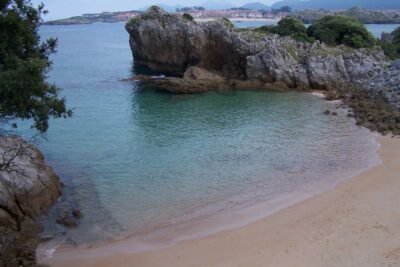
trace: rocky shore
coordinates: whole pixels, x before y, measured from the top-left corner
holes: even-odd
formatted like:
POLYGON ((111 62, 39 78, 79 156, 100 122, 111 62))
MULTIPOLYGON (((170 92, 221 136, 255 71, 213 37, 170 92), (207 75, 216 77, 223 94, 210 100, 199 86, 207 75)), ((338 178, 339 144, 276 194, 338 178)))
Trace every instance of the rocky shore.
POLYGON ((0 154, 2 158, 0 174, 0 266, 14 267, 15 266, 35 266, 36 262, 36 248, 39 243, 39 234, 42 228, 35 221, 36 218, 46 212, 51 205, 58 199, 61 194, 61 185, 59 179, 50 167, 46 163, 43 155, 37 148, 18 137, 2 137, 0 139, 0 154))
POLYGON ((130 35, 130 44, 136 65, 145 66, 156 72, 167 74, 167 77, 154 79, 141 77, 136 79, 145 84, 174 93, 201 93, 211 90, 242 89, 307 90, 325 90, 329 100, 340 99, 355 111, 348 114, 357 118, 358 123, 380 132, 400 134, 400 70, 398 66, 389 61, 379 47, 368 49, 355 49, 344 46, 331 47, 319 42, 309 43, 297 41, 292 38, 269 34, 262 34, 253 29, 245 30, 235 28, 228 20, 223 20, 201 23, 186 19, 179 15, 168 13, 158 7, 152 7, 145 13, 133 19, 126 24, 126 29, 130 35))

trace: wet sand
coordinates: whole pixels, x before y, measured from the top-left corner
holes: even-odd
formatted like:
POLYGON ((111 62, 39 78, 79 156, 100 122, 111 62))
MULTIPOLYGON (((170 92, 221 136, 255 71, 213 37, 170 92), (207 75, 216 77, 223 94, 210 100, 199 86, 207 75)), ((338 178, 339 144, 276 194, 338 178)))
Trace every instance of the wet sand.
POLYGON ((358 266, 369 267, 387 266, 395 267, 400 266, 400 138, 380 137, 381 146, 379 153, 383 163, 341 184, 330 191, 308 199, 256 222, 240 228, 223 231, 208 237, 185 241, 167 248, 133 254, 128 247, 122 247, 118 241, 94 248, 80 248, 57 251, 52 259, 45 262, 51 266, 117 266, 159 267, 230 266, 258 266, 301 267, 358 266))

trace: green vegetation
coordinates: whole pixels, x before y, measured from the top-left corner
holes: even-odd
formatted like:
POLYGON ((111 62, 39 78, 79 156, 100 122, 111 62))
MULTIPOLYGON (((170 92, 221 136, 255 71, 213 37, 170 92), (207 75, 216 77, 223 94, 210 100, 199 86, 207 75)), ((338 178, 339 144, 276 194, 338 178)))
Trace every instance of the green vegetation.
POLYGON ((193 16, 187 13, 184 13, 182 16, 183 19, 187 21, 194 21, 194 20, 193 16))
MULTIPOLYGON (((251 37, 259 39, 268 34, 277 34, 281 36, 289 36, 299 41, 306 42, 312 42, 315 40, 319 40, 330 46, 345 45, 351 48, 373 48, 377 43, 377 41, 362 23, 352 18, 344 16, 328 16, 324 17, 306 29, 302 21, 296 18, 288 16, 278 22, 278 26, 264 26, 257 28, 237 29, 237 31, 242 32, 251 37)), ((393 33, 389 34, 390 38, 386 38, 391 41, 381 40, 378 43, 391 58, 397 57, 399 52, 400 34, 400 28, 393 33)))
POLYGON ((49 39, 41 44, 38 31, 41 15, 46 12, 42 4, 37 8, 33 7, 29 0, 7 0, 0 3, 0 119, 2 123, 11 123, 16 119, 32 119, 33 123, 32 127, 42 133, 48 129, 48 122, 50 117, 58 118, 71 116, 72 112, 66 108, 65 99, 59 97, 59 88, 52 84, 46 83, 46 74, 49 70, 51 66, 50 55, 56 51, 56 39, 49 39))
POLYGON ((393 42, 398 45, 400 45, 400 27, 398 27, 398 28, 394 30, 391 34, 392 38, 393 38, 393 42))
POLYGON ((138 21, 138 18, 136 17, 134 17, 127 21, 126 25, 126 29, 127 28, 133 27, 138 21))
POLYGON ((396 28, 392 33, 386 33, 382 34, 382 36, 380 40, 378 40, 378 44, 381 46, 385 53, 389 58, 394 59, 400 58, 400 27, 396 28))
POLYGON ((277 34, 281 36, 289 36, 297 40, 305 42, 310 42, 314 40, 308 37, 306 29, 303 23, 299 20, 293 17, 287 16, 278 22, 278 25, 274 26, 268 25, 255 28, 242 29, 241 32, 244 32, 251 36, 260 38, 268 34, 277 34))
POLYGON ((271 26, 261 26, 263 27, 253 28, 235 28, 236 31, 242 33, 248 37, 253 38, 251 39, 259 40, 263 37, 267 35, 272 34, 271 30, 268 28, 271 26))
POLYGON ((399 57, 399 53, 397 50, 395 45, 390 42, 387 42, 380 40, 379 39, 378 44, 382 49, 384 51, 385 55, 391 59, 395 59, 399 57))
POLYGON ((307 36, 307 32, 303 22, 293 17, 288 16, 278 22, 278 25, 272 28, 272 32, 278 34, 282 36, 290 36, 295 39, 301 41, 307 42, 313 40, 307 36))
POLYGON ((375 39, 363 24, 357 20, 353 18, 344 16, 326 16, 312 25, 307 29, 307 33, 309 37, 312 37, 325 43, 329 45, 339 45, 343 44, 354 48, 371 47, 375 45, 376 41, 375 39))
MULTIPOLYGON (((299 41, 306 42, 312 42, 315 40, 319 40, 330 46, 345 45, 350 48, 372 48, 376 45, 380 46, 388 57, 392 59, 400 58, 400 27, 391 33, 383 34, 381 39, 376 40, 363 24, 353 18, 344 16, 326 16, 316 22, 307 29, 301 20, 288 16, 278 22, 278 26, 271 26, 269 25, 256 28, 236 29, 237 31, 241 32, 254 39, 260 39, 269 34, 277 34, 281 36, 289 36, 299 41)), ((317 52, 323 54, 324 51, 317 52)))
POLYGON ((235 28, 235 26, 229 19, 224 17, 225 18, 223 18, 220 20, 224 25, 225 26, 229 28, 235 28))

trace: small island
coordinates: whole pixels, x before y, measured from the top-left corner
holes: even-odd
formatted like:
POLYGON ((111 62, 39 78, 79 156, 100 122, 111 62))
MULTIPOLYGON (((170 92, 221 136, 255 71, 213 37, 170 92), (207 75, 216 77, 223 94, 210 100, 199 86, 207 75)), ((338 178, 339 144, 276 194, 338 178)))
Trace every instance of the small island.
MULTIPOLYGON (((170 74, 169 77, 153 79, 143 75, 133 78, 173 93, 201 93, 211 90, 246 89, 291 90, 323 90, 329 100, 340 99, 354 110, 349 116, 355 116, 359 124, 385 134, 389 132, 400 134, 400 97, 398 93, 400 81, 400 70, 398 64, 391 61, 377 41, 360 22, 352 18, 343 16, 328 16, 318 21, 307 29, 299 19, 287 17, 279 22, 277 26, 264 26, 259 28, 237 29, 227 18, 206 23, 196 23, 190 15, 171 14, 158 7, 154 6, 145 13, 130 20, 125 26, 130 35, 130 43, 136 64, 149 68, 153 71, 170 74)), ((394 57, 399 56, 399 28, 382 44, 387 51, 389 46, 396 51, 394 57)))

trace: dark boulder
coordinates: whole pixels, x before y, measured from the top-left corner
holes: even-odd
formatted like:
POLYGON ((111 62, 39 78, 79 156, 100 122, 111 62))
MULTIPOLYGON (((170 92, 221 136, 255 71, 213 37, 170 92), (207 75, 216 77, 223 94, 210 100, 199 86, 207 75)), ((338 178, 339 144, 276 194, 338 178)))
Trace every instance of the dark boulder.
POLYGON ((61 186, 58 178, 51 168, 45 161, 44 157, 38 149, 17 137, 0 137, 0 152, 2 160, 7 154, 6 152, 17 148, 21 148, 22 153, 12 160, 11 169, 4 168, 0 172, 0 266, 31 266, 36 262, 35 250, 39 242, 39 235, 41 228, 35 221, 36 218, 46 212, 49 207, 58 199, 61 193, 61 186))

